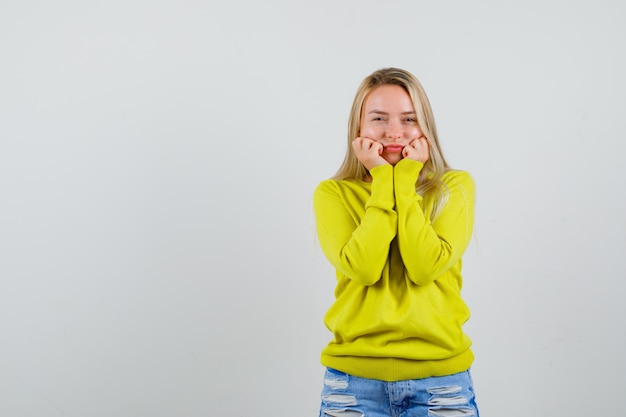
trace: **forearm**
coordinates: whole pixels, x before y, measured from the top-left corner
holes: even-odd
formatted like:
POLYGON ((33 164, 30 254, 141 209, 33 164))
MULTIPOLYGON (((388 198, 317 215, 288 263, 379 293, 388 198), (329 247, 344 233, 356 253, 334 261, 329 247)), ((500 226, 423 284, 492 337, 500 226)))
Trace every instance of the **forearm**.
POLYGON ((391 166, 372 169, 371 195, 363 197, 365 201, 357 201, 344 190, 340 190, 336 182, 323 182, 316 190, 314 197, 314 205, 318 236, 323 251, 331 264, 343 275, 364 285, 371 285, 379 280, 388 257, 390 243, 396 235, 397 227, 397 215, 394 209, 393 186, 393 171, 391 166))
POLYGON ((433 200, 425 201, 415 190, 415 182, 421 168, 418 163, 396 165, 395 178, 395 187, 396 209, 398 213, 398 245, 409 279, 420 286, 435 280, 459 261, 470 240, 472 231, 474 190, 471 178, 465 172, 454 176, 453 180, 446 184, 446 194, 445 205, 432 225, 429 216, 433 200))

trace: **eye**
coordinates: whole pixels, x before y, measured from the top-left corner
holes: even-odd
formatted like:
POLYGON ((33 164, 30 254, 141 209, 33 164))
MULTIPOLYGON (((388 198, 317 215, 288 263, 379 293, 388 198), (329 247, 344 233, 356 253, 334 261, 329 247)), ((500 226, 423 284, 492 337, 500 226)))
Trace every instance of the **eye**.
POLYGON ((409 116, 406 120, 406 122, 411 123, 415 123, 417 121, 416 118, 410 117, 409 116))

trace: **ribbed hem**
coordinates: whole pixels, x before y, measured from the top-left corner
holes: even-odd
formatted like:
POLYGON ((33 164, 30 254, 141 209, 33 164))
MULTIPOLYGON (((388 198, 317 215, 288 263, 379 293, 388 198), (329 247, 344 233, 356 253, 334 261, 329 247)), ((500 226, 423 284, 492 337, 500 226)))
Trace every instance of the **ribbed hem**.
POLYGON ((322 355, 321 360, 322 365, 329 367, 354 376, 391 382, 402 380, 417 379, 439 376, 450 375, 468 370, 473 362, 474 358, 473 352, 469 349, 455 357, 439 360, 413 360, 397 358, 387 358, 322 355))

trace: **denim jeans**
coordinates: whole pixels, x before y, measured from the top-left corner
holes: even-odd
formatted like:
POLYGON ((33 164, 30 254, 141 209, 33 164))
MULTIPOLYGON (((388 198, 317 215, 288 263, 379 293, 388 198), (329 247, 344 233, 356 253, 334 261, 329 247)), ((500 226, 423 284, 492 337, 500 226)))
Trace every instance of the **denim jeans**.
POLYGON ((356 377, 327 367, 325 375, 320 412, 320 417, 462 417, 479 417, 470 372, 467 371, 447 376, 392 382, 356 377))

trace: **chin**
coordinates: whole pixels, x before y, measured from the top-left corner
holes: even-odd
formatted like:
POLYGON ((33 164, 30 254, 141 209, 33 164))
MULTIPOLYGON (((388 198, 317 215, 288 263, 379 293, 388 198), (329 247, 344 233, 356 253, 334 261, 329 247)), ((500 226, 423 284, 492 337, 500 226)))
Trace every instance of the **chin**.
POLYGON ((383 155, 383 157, 387 162, 393 166, 395 166, 402 158, 400 154, 394 154, 390 155, 383 155))

